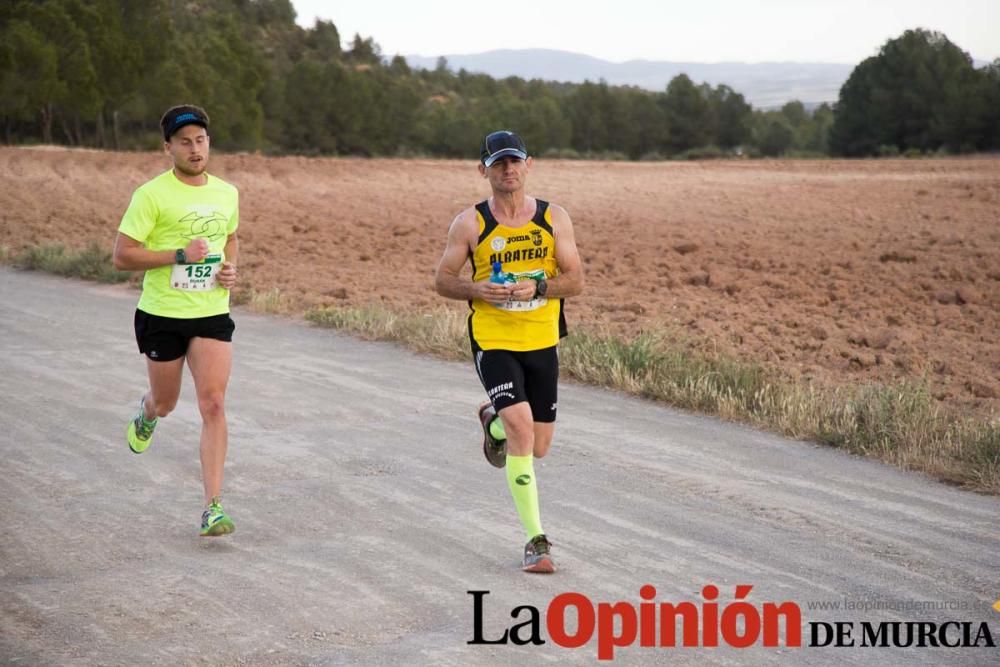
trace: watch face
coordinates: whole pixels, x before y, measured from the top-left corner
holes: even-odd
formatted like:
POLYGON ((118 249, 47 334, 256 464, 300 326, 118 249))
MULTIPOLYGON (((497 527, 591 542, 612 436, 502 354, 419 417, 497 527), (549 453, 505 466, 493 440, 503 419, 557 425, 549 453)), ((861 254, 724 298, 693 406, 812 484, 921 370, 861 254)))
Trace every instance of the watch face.
POLYGON ((537 295, 543 297, 546 295, 547 289, 547 281, 543 279, 538 282, 536 287, 537 295))

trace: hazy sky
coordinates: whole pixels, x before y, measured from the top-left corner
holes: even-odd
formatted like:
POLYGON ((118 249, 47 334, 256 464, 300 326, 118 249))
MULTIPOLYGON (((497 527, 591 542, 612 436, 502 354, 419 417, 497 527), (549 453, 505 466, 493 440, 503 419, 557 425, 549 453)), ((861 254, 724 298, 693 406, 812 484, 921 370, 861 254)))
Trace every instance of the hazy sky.
POLYGON ((725 0, 613 0, 593 3, 579 0, 508 0, 504 2, 477 2, 473 0, 428 0, 424 2, 379 0, 292 0, 300 25, 311 28, 316 17, 334 21, 345 44, 357 33, 375 39, 385 56, 475 53, 500 48, 549 48, 577 52, 617 62, 634 59, 704 62, 737 61, 788 61, 856 63, 876 53, 885 40, 899 36, 905 29, 922 27, 943 32, 950 40, 976 59, 990 61, 1000 56, 1000 0, 725 0))

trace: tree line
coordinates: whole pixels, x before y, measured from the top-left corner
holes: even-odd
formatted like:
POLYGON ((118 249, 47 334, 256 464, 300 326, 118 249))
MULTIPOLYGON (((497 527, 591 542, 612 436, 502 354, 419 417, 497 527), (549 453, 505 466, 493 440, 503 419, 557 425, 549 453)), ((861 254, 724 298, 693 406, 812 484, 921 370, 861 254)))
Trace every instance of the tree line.
POLYGON ((174 103, 190 102, 205 107, 212 118, 213 145, 223 149, 323 155, 379 155, 469 157, 486 131, 502 127, 518 129, 535 154, 574 157, 652 159, 733 155, 870 155, 941 151, 959 152, 1000 150, 1000 60, 976 70, 970 57, 939 33, 916 29, 886 43, 877 55, 859 64, 841 90, 838 103, 811 109, 793 101, 776 110, 755 110, 740 93, 725 85, 698 84, 681 73, 660 92, 598 82, 571 84, 451 71, 442 58, 434 70, 411 69, 402 56, 384 57, 376 41, 356 35, 345 49, 334 22, 317 21, 312 28, 298 27, 290 0, 18 0, 0 4, 0 131, 6 144, 38 142, 120 149, 152 148, 159 144, 159 114, 174 103))

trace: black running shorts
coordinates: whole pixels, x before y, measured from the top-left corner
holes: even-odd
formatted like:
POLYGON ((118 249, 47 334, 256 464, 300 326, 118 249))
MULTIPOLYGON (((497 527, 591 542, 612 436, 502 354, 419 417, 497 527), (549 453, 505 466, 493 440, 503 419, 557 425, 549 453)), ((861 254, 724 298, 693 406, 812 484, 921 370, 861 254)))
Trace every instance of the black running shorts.
POLYGON ((186 353, 191 339, 195 337, 209 338, 231 343, 235 324, 228 313, 214 316, 186 319, 165 317, 150 314, 140 310, 136 310, 134 321, 136 340, 140 351, 153 361, 170 361, 183 357, 186 353))
POLYGON ((528 401, 535 422, 550 423, 556 421, 558 375, 559 367, 557 345, 539 350, 519 352, 503 350, 473 350, 473 357, 478 375, 493 405, 497 412, 516 403, 528 401))

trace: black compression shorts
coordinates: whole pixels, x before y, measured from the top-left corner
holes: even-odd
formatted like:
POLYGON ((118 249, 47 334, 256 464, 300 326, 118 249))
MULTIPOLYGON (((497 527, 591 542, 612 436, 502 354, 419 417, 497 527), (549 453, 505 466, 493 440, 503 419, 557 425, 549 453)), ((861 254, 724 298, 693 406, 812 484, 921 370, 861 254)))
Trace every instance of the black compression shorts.
POLYGON ((519 352, 503 350, 473 350, 473 357, 480 379, 494 407, 498 411, 520 402, 528 401, 535 422, 550 423, 555 421, 556 417, 559 366, 557 345, 539 350, 519 352))

